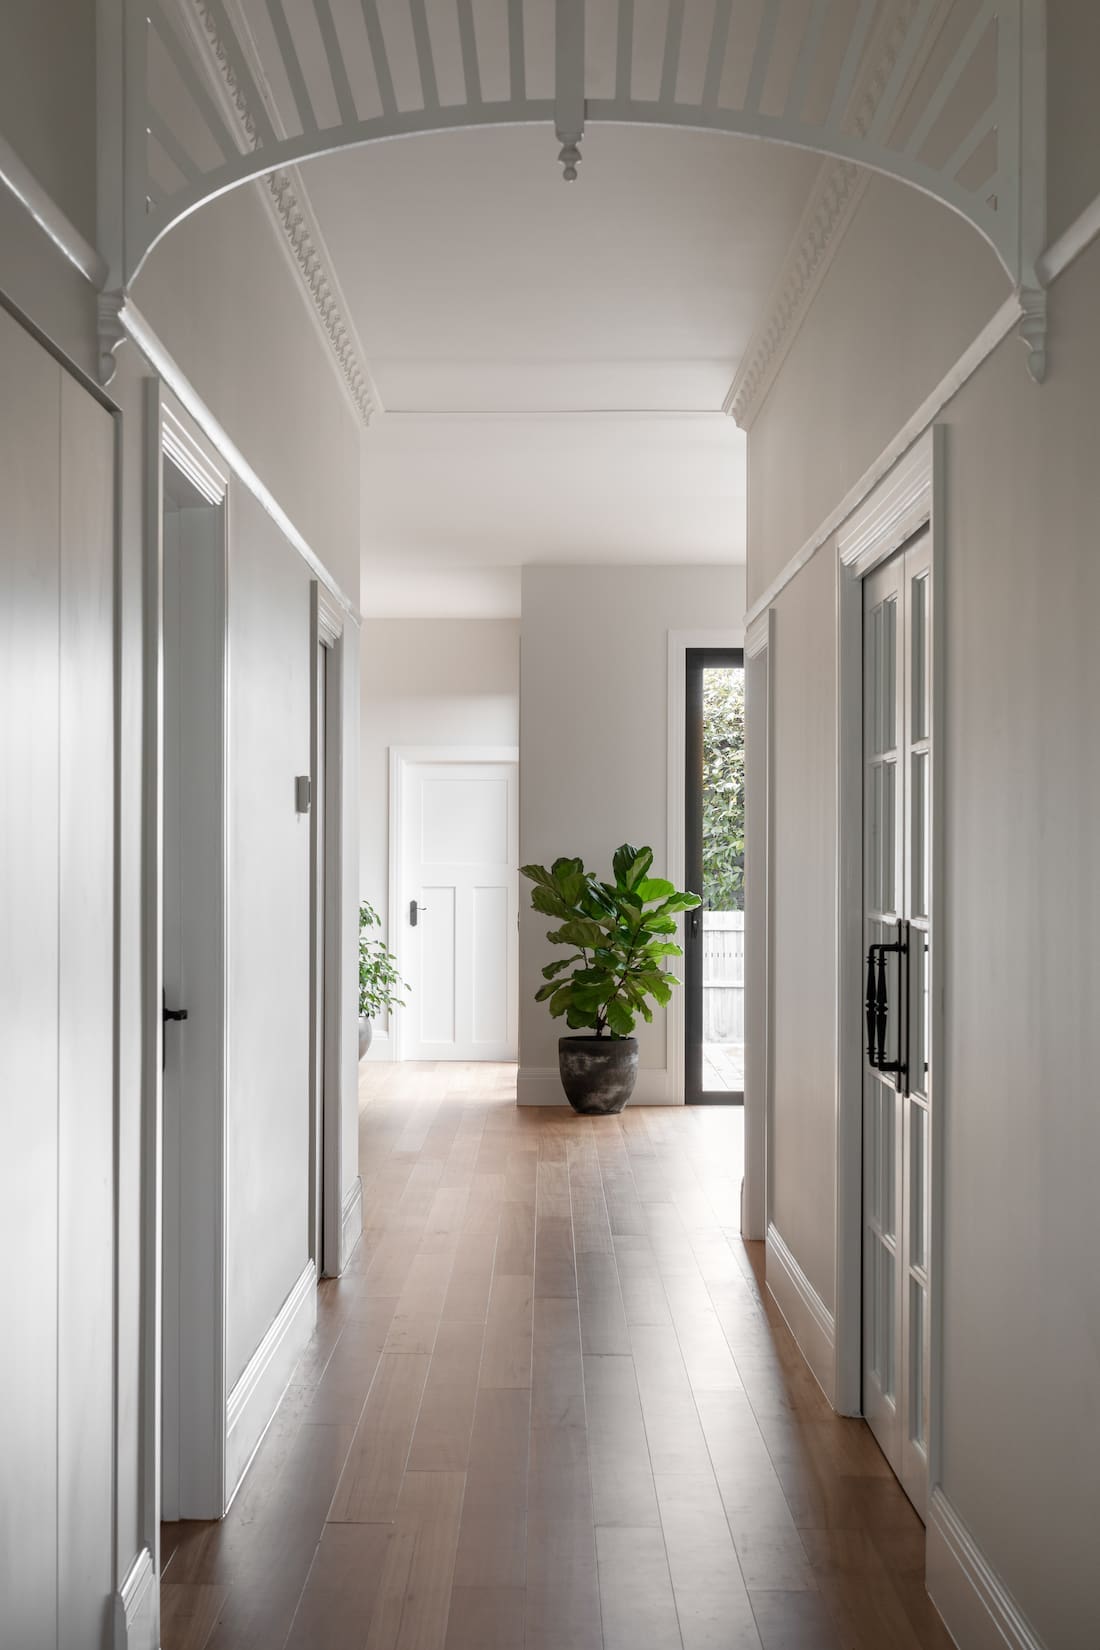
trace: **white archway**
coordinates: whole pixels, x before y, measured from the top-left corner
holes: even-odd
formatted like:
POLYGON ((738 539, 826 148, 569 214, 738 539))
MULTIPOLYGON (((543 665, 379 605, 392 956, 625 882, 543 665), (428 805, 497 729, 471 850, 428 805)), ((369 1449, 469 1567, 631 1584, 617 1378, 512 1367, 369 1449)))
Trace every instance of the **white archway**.
POLYGON ((756 13, 725 0, 554 0, 397 0, 100 0, 115 29, 120 69, 118 106, 107 109, 102 153, 108 170, 121 150, 125 183, 121 200, 107 213, 111 289, 122 298, 155 244, 192 211, 245 181, 317 156, 384 139, 482 126, 544 122, 556 132, 565 177, 576 178, 586 123, 611 122, 724 132, 795 145, 897 177, 959 213, 994 246, 1015 288, 1039 308, 1036 266, 1045 238, 1045 0, 764 0, 756 13))

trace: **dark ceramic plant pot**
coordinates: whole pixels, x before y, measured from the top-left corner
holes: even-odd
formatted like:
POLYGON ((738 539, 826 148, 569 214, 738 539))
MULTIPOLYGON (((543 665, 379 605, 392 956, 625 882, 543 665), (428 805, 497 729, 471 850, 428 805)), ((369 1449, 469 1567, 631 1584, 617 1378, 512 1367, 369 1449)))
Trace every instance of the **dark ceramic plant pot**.
POLYGON ((371 1045, 373 1028, 371 1019, 367 1016, 360 1016, 358 1023, 358 1045, 359 1059, 362 1060, 371 1045))
POLYGON ((638 1071, 638 1043, 634 1037, 617 1038, 589 1036, 565 1036, 559 1039, 559 1068, 563 1087, 573 1109, 581 1115, 611 1115, 621 1111, 633 1091, 638 1071))

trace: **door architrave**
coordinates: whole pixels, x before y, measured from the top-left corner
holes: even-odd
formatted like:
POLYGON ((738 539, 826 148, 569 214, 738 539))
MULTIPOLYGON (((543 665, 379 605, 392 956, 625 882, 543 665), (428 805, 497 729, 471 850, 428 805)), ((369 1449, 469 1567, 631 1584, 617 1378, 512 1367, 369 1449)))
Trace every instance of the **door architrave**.
POLYGON ((842 1415, 862 1413, 863 938, 863 579, 924 527, 930 531, 934 622, 932 638, 932 931, 937 937, 932 957, 930 1032, 933 1108, 930 1165, 930 1286, 929 1497, 941 1478, 942 1402, 943 1120, 946 1106, 943 1078, 945 971, 943 943, 946 884, 944 846, 944 605, 942 599, 945 540, 945 426, 934 425, 866 497, 837 533, 837 733, 836 1131, 835 1406, 842 1415))

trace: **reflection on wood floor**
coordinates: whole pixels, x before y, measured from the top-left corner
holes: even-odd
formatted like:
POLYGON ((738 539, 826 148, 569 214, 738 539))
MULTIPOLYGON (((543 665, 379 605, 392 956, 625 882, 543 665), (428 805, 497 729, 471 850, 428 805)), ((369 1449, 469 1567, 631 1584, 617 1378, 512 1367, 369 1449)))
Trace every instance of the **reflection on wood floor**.
POLYGON ((164 1527, 163 1650, 758 1650, 949 1650, 950 1641, 923 1589, 923 1531, 863 1423, 833 1416, 761 1284, 762 1248, 738 1237, 743 1115, 739 1109, 630 1108, 620 1119, 581 1119, 558 1109, 516 1111, 513 1066, 364 1066, 360 1135, 366 1231, 345 1277, 321 1284, 318 1331, 224 1523, 164 1527))

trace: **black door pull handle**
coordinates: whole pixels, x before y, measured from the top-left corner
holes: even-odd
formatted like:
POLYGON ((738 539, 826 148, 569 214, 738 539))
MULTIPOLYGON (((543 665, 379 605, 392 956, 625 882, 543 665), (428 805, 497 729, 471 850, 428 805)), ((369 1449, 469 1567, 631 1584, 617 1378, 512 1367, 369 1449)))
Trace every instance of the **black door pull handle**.
POLYGON ((178 1022, 187 1020, 189 1016, 187 1009, 168 1009, 166 1002, 166 993, 162 988, 162 1019, 166 1022, 171 1021, 178 1022))
POLYGON ((868 949, 866 963, 865 1011, 867 1036, 867 1058, 871 1069, 897 1075, 902 1087, 907 1074, 907 1064, 900 1056, 900 1037, 899 1042, 899 1058, 891 1061, 886 1059, 886 1041, 889 1013, 889 1001, 886 956, 892 954, 905 958, 908 950, 903 928, 899 924, 899 940, 892 943, 874 943, 868 949))

